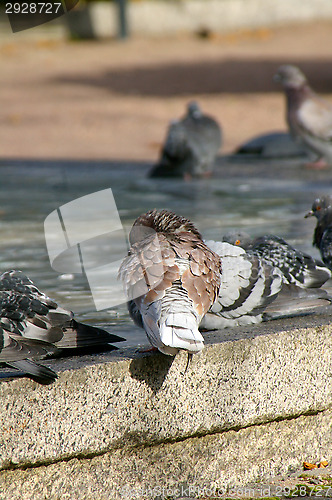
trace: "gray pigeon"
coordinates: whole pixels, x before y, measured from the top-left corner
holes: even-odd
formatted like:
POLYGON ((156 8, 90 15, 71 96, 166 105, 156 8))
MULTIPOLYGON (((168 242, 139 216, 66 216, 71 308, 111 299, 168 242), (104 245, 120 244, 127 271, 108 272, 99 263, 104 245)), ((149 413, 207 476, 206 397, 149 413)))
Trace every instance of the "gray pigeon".
POLYGON ((211 174, 217 155, 222 143, 222 135, 220 126, 213 118, 207 115, 203 114, 199 106, 196 102, 189 102, 187 109, 187 113, 184 118, 172 121, 169 126, 166 138, 158 164, 154 166, 150 173, 150 177, 183 177, 187 178, 196 177, 203 177, 211 174))
POLYGON ((262 258, 267 263, 274 267, 278 268, 282 273, 284 282, 290 284, 292 283, 303 288, 320 288, 331 276, 331 272, 322 262, 301 251, 294 248, 282 238, 274 235, 265 235, 252 239, 246 232, 238 231, 233 231, 223 236, 223 241, 240 246, 250 253, 262 258))
POLYGON ((36 363, 35 359, 40 359, 46 355, 76 351, 87 353, 98 346, 106 346, 111 342, 118 342, 126 339, 109 333, 101 329, 80 323, 73 319, 73 314, 58 306, 54 301, 38 290, 32 281, 19 271, 7 271, 0 276, 0 365, 10 366, 20 371, 16 374, 20 376, 25 375, 44 385, 53 382, 57 377, 55 372, 36 363))
POLYGON ((310 87, 305 76, 300 69, 292 65, 281 65, 273 79, 282 84, 286 96, 287 120, 291 134, 296 142, 304 148, 309 154, 314 155, 316 162, 312 165, 321 166, 325 164, 332 165, 332 105, 328 102, 320 98, 310 87))
POLYGON ((314 232, 313 245, 319 249, 323 261, 328 268, 332 270, 332 197, 327 195, 316 199, 313 204, 311 209, 305 216, 306 218, 310 216, 316 216, 317 222, 314 232))
POLYGON ((283 273, 276 267, 271 266, 263 259, 258 256, 246 252, 243 248, 224 242, 206 241, 207 245, 220 256, 222 268, 219 296, 201 322, 200 328, 209 330, 258 323, 269 320, 312 313, 318 308, 330 304, 331 299, 324 289, 316 288, 303 288, 293 284, 285 284, 283 273))
POLYGON ((308 157, 302 148, 296 143, 288 132, 273 132, 261 135, 260 135, 242 144, 236 149, 235 154, 252 159, 275 159, 273 158, 282 159, 304 159, 308 157))

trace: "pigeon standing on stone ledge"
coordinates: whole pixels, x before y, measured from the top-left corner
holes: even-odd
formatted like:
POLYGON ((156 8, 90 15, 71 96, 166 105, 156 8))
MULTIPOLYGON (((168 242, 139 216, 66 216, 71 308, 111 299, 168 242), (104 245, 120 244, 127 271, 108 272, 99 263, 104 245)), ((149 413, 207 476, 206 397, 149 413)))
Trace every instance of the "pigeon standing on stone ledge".
POLYGON ((159 163, 155 165, 150 173, 150 177, 183 177, 188 179, 192 177, 202 177, 210 175, 213 169, 217 154, 221 147, 222 141, 222 136, 221 129, 217 122, 210 116, 203 114, 199 106, 196 102, 189 102, 187 109, 187 114, 182 120, 175 120, 170 123, 165 143, 163 147, 161 157, 159 163))
POLYGON ((332 165, 332 104, 322 99, 311 89, 305 76, 300 69, 292 65, 281 65, 273 79, 282 84, 286 96, 287 120, 291 134, 296 142, 304 148, 308 152, 315 155, 317 161, 312 165, 318 167, 327 165, 332 165))
POLYGON ((152 345, 167 354, 174 355, 180 349, 184 349, 191 353, 200 351, 203 347, 203 337, 197 329, 208 330, 259 323, 267 320, 310 313, 322 306, 329 305, 331 300, 326 291, 319 288, 303 288, 293 283, 286 283, 282 271, 276 267, 269 264, 260 256, 248 253, 243 248, 224 242, 206 241, 204 245, 199 233, 190 221, 167 211, 158 212, 154 210, 138 218, 134 224, 130 236, 131 250, 121 265, 119 274, 124 282, 129 300, 128 308, 131 316, 137 325, 144 328, 152 345), (150 289, 144 294, 139 292, 142 283, 148 283, 150 289), (158 264, 160 273, 162 279, 158 281, 158 264))
POLYGON ((109 333, 101 329, 80 323, 73 319, 73 314, 60 307, 50 298, 38 290, 32 281, 19 271, 7 271, 0 276, 0 364, 13 367, 21 372, 18 376, 25 374, 39 383, 46 384, 53 382, 57 377, 56 373, 48 368, 38 364, 34 361, 43 357, 48 354, 55 354, 60 350, 83 349, 87 351, 95 347, 125 340, 124 338, 109 333))
POLYGON ((305 216, 305 218, 312 216, 316 216, 317 222, 314 232, 313 243, 319 250, 323 261, 328 268, 332 270, 332 197, 327 195, 316 199, 313 204, 311 209, 305 216))
POLYGON ((166 210, 152 210, 141 216, 135 221, 129 236, 131 247, 129 253, 120 266, 119 275, 123 281, 128 297, 134 299, 129 304, 129 310, 135 322, 144 328, 151 344, 165 354, 175 355, 181 348, 191 354, 202 351, 204 339, 198 329, 201 319, 214 302, 218 294, 221 270, 219 256, 205 245, 199 232, 189 220, 166 210), (142 285, 146 284, 148 288, 143 292, 142 285))
POLYGON ((313 312, 318 308, 329 305, 331 300, 326 291, 319 288, 303 288, 293 284, 284 283, 284 276, 280 269, 270 265, 261 257, 252 253, 247 253, 243 248, 224 242, 206 241, 207 245, 220 256, 222 267, 220 291, 217 299, 201 322, 200 328, 210 330, 259 323, 263 321, 306 314, 313 312))
POLYGON ((290 284, 292 283, 300 287, 307 288, 320 288, 331 276, 331 271, 320 261, 311 257, 311 256, 296 249, 280 237, 273 235, 265 235, 252 239, 246 232, 238 231, 233 231, 223 236, 223 241, 239 246, 249 252, 263 259, 267 263, 274 267, 277 267, 282 273, 284 282, 290 284))

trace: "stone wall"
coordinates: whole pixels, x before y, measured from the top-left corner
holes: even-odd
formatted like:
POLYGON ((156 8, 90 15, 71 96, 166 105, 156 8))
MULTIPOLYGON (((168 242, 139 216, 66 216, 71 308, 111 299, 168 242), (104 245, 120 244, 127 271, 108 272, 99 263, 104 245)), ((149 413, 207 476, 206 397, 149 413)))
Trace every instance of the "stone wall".
POLYGON ((194 356, 186 372, 187 355, 183 353, 173 358, 159 354, 143 355, 125 349, 103 355, 51 360, 46 363, 59 373, 59 379, 51 386, 41 386, 29 380, 15 380, 0 383, 0 469, 1 499, 86 498, 150 498, 145 489, 165 488, 176 489, 186 485, 222 489, 266 478, 300 465, 305 460, 314 462, 323 458, 331 459, 332 358, 332 333, 328 316, 313 316, 292 320, 271 322, 264 325, 208 334, 206 347, 201 354, 194 356))

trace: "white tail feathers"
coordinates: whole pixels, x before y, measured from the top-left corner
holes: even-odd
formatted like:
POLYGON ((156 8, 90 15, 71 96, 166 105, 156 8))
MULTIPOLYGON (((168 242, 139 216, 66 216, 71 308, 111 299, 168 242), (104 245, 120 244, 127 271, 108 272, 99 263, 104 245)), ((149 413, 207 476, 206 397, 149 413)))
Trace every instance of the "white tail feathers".
POLYGON ((187 350, 190 353, 200 352, 203 348, 204 343, 204 339, 198 330, 197 325, 197 320, 191 315, 176 313, 170 313, 166 318, 164 323, 160 327, 160 339, 163 344, 170 347, 187 350))

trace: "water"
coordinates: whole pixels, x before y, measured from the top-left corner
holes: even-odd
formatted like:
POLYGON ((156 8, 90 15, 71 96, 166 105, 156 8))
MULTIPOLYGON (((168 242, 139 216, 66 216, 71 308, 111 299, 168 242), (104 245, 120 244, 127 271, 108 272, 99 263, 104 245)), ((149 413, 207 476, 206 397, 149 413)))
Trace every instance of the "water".
POLYGON ((245 229, 252 235, 273 233, 285 238, 297 247, 317 257, 318 253, 311 244, 315 221, 302 217, 310 208, 315 197, 325 193, 332 193, 332 176, 330 171, 313 171, 291 162, 245 162, 223 159, 214 178, 188 182, 178 179, 148 179, 146 175, 149 165, 108 162, 67 162, 1 161, 0 166, 0 193, 1 197, 0 216, 1 239, 0 270, 20 269, 34 281, 36 285, 62 305, 73 311, 79 319, 101 326, 128 339, 123 345, 137 346, 148 343, 144 333, 133 325, 124 306, 96 312, 87 282, 83 275, 62 276, 51 268, 44 237, 44 219, 54 210, 62 205, 79 197, 107 188, 112 189, 122 223, 127 232, 138 215, 153 208, 167 208, 191 219, 206 239, 220 239, 224 233, 232 229, 245 229))

